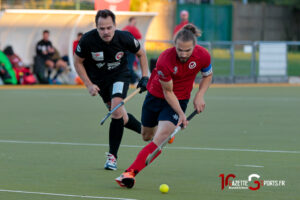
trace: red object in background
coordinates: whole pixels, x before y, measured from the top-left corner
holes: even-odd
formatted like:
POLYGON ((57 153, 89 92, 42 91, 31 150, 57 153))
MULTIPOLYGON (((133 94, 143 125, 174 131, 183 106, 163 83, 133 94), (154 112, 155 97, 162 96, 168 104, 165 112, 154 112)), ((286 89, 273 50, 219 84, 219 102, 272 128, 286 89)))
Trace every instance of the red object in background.
POLYGON ((114 11, 129 11, 130 5, 130 0, 95 0, 94 9, 97 10, 108 9, 114 11))
POLYGON ((138 29, 134 26, 126 25, 128 26, 125 26, 122 30, 130 32, 134 37, 138 40, 142 39, 142 36, 138 29))

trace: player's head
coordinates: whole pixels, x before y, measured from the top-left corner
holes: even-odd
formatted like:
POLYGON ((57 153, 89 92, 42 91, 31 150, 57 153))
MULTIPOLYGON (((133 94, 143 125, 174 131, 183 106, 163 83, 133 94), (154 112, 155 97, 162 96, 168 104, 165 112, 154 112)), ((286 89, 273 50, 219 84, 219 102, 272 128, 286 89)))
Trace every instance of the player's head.
POLYGON ((83 35, 82 31, 81 33, 80 31, 77 35, 77 40, 80 40, 83 35))
POLYGON ((136 24, 136 18, 134 17, 130 17, 128 21, 130 25, 135 26, 136 24))
POLYGON ((97 13, 95 20, 97 29, 100 36, 102 40, 106 42, 110 42, 112 39, 114 35, 116 28, 115 20, 115 16, 113 12, 109 10, 105 9, 106 10, 99 10, 97 13))
POLYGON ((13 55, 14 53, 12 46, 8 45, 10 46, 6 46, 3 51, 4 53, 5 54, 9 56, 13 55))
POLYGON ((49 39, 49 33, 50 35, 49 30, 44 30, 43 33, 43 40, 48 41, 49 39))
POLYGON ((191 24, 186 24, 175 36, 174 41, 176 49, 177 55, 181 62, 186 62, 192 54, 195 46, 197 42, 197 37, 201 35, 201 32, 195 26, 191 24))
POLYGON ((188 21, 189 15, 188 11, 184 10, 183 9, 180 13, 181 22, 182 21, 188 21))

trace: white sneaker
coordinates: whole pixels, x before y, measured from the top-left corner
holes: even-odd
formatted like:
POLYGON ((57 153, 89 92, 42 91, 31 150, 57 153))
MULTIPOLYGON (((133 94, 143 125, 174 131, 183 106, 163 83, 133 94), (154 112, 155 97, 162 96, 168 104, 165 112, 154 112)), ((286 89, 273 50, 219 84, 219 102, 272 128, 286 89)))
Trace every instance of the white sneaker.
POLYGON ((106 170, 117 170, 117 161, 116 157, 112 154, 110 153, 106 153, 107 159, 105 164, 104 167, 106 170))

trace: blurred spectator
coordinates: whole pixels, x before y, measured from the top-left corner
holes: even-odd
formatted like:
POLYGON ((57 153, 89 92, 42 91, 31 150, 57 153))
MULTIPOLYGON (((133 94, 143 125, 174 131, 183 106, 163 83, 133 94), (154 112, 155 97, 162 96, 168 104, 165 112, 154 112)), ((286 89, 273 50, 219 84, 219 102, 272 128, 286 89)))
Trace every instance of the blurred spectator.
MULTIPOLYGON (((130 17, 128 22, 129 22, 127 26, 125 26, 122 30, 130 32, 137 40, 141 40, 142 38, 142 36, 139 30, 137 29, 136 24, 137 22, 135 17, 130 17)), ((127 60, 128 64, 127 65, 130 71, 131 77, 131 83, 136 83, 137 81, 137 76, 135 72, 134 71, 134 63, 136 59, 136 55, 130 52, 127 52, 127 60)))
MULTIPOLYGON (((80 32, 77 34, 77 39, 73 41, 73 54, 75 53, 77 46, 83 34, 84 33, 80 32)), ((78 85, 83 85, 83 82, 79 76, 77 75, 75 78, 75 83, 78 85)))
POLYGON ((180 13, 180 17, 181 21, 178 25, 176 25, 173 32, 173 36, 175 36, 178 31, 184 26, 189 23, 189 15, 188 11, 184 10, 183 9, 180 13))
POLYGON ((56 72, 52 78, 52 80, 50 77, 49 82, 51 84, 60 84, 60 83, 57 79, 60 74, 65 71, 67 71, 68 67, 68 57, 66 56, 61 57, 58 51, 55 47, 53 47, 54 51, 53 55, 50 58, 51 60, 54 64, 54 69, 56 69, 56 72))
POLYGON ((77 34, 77 39, 73 41, 73 54, 74 54, 78 44, 83 34, 84 33, 80 32, 77 34))
POLYGON ((0 52, 0 77, 4 83, 5 84, 17 84, 17 81, 15 73, 9 60, 5 54, 1 51, 0 52))
POLYGON ((50 40, 49 42, 49 34, 50 34, 48 30, 44 30, 43 33, 43 39, 38 42, 36 46, 36 55, 34 63, 34 72, 36 75, 40 83, 45 84, 49 83, 50 79, 51 70, 54 68, 54 63, 51 59, 51 57, 54 53, 54 49, 52 44, 50 40), (48 72, 47 77, 46 79, 45 74, 46 67, 48 72))
POLYGON ((35 84, 36 82, 36 80, 34 76, 31 72, 29 67, 26 67, 18 55, 16 55, 12 47, 13 46, 7 46, 4 50, 4 52, 8 58, 11 64, 13 69, 15 72, 18 84, 35 84))
POLYGON ((141 40, 142 38, 142 36, 139 30, 137 29, 136 24, 137 22, 135 17, 130 17, 128 21, 129 22, 128 25, 123 28, 124 31, 127 31, 131 33, 137 40, 141 40))
POLYGON ((41 84, 42 83, 59 83, 57 79, 58 75, 60 75, 63 71, 67 69, 68 64, 67 63, 67 59, 63 60, 60 56, 57 50, 53 46, 50 40, 49 41, 49 36, 50 34, 48 30, 44 30, 43 33, 43 39, 38 42, 36 46, 36 55, 35 59, 34 72, 38 78, 41 84), (56 69, 56 73, 51 80, 51 72, 56 69), (47 69, 47 79, 45 76, 45 69, 47 69))

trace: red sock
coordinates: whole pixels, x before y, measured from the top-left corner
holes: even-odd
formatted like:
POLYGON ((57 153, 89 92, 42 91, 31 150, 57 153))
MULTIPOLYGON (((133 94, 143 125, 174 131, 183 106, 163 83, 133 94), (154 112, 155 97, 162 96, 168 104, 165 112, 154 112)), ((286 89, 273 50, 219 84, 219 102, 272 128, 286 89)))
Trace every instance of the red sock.
MULTIPOLYGON (((152 141, 141 150, 137 156, 135 160, 131 165, 126 171, 130 171, 133 170, 136 174, 140 172, 142 169, 146 167, 146 165, 145 163, 148 156, 150 154, 155 151, 155 150, 157 147, 157 145, 152 141)), ((161 151, 161 149, 151 161, 152 162, 156 157, 160 155, 161 151)))

